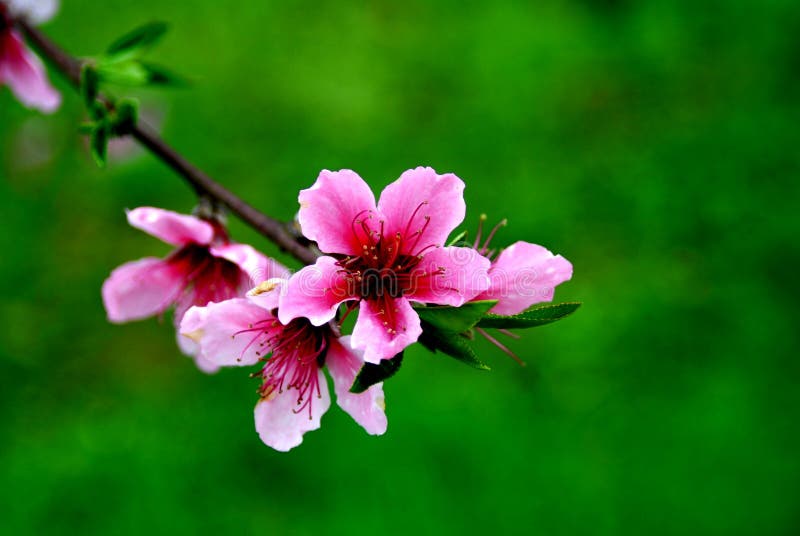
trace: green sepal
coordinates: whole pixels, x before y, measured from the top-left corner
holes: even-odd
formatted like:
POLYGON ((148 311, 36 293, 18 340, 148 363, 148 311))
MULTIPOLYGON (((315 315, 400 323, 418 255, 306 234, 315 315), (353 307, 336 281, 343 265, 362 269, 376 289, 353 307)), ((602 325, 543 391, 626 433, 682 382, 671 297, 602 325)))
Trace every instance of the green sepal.
POLYGON ((518 314, 506 316, 492 314, 488 314, 477 323, 477 327, 486 328, 517 329, 535 327, 548 324, 562 319, 568 316, 574 312, 581 306, 581 302, 566 302, 555 304, 551 303, 536 305, 518 314))
POLYGON ((99 167, 105 167, 107 160, 107 152, 108 142, 110 135, 110 123, 106 120, 96 122, 94 130, 90 133, 90 151, 93 158, 99 167))
POLYGON ((96 103, 96 99, 98 95, 99 91, 100 76, 94 66, 89 64, 84 64, 81 69, 80 78, 80 93, 87 107, 91 109, 96 103))
POLYGON ((366 363, 362 366, 349 390, 352 393, 363 393, 373 385, 381 382, 393 376, 399 369, 402 363, 403 356, 403 352, 401 352, 390 359, 381 360, 379 364, 366 363))
POLYGON ((497 302, 496 300, 484 300, 465 303, 461 307, 444 306, 414 306, 414 308, 422 320, 435 327, 444 331, 456 333, 462 333, 470 329, 476 325, 497 302))
POLYGON ((136 57, 160 40, 168 30, 168 24, 161 22, 152 22, 139 27, 124 35, 112 43, 107 50, 106 54, 111 61, 119 61, 136 57))
POLYGON ((184 87, 189 85, 189 81, 184 77, 161 65, 155 64, 148 62, 141 62, 141 65, 147 73, 147 83, 150 85, 154 85, 180 87, 184 87))
POLYGON ((122 136, 130 134, 138 121, 138 101, 126 98, 119 101, 117 106, 115 112, 111 127, 111 133, 115 136, 122 136))
POLYGON ((482 362, 469 344, 467 336, 461 333, 444 331, 439 329, 423 320, 421 324, 423 332, 417 341, 431 351, 444 353, 474 368, 487 371, 491 370, 489 366, 482 362))
POLYGON ((104 104, 98 101, 95 101, 86 107, 89 114, 95 122, 105 120, 108 116, 108 110, 104 104))

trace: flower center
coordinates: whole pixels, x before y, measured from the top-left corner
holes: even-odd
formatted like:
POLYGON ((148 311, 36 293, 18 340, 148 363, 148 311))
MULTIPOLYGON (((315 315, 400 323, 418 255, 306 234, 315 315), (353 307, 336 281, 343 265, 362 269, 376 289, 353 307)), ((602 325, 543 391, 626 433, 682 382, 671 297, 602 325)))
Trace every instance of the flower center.
MULTIPOLYGON (((252 334, 252 338, 242 353, 256 344, 262 348, 270 348, 272 355, 267 359, 259 374, 263 381, 258 393, 262 398, 269 399, 290 389, 297 389, 297 406, 293 411, 297 414, 307 409, 310 420, 312 416, 312 402, 315 396, 321 398, 318 370, 324 365, 324 357, 327 346, 326 327, 313 327, 306 318, 295 319, 285 326, 281 326, 277 319, 270 317, 253 324, 247 329, 237 332, 234 337, 248 333, 252 334)), ((261 355, 261 349, 255 353, 261 355)))
POLYGON ((248 278, 235 263, 222 258, 212 256, 207 247, 194 244, 189 244, 179 249, 168 258, 167 262, 177 270, 184 275, 183 285, 177 297, 179 299, 189 294, 193 294, 192 304, 204 306, 209 302, 217 302, 236 297, 239 293, 240 288, 246 285, 248 278))
POLYGON ((418 278, 431 275, 416 269, 424 257, 424 253, 438 244, 421 244, 422 237, 430 222, 430 215, 422 215, 421 211, 428 207, 428 202, 424 201, 418 205, 406 224, 403 231, 390 234, 385 233, 385 220, 376 220, 372 210, 365 210, 356 215, 351 224, 351 231, 359 240, 359 254, 347 256, 336 263, 340 268, 339 272, 345 275, 349 294, 359 296, 364 299, 382 299, 399 297, 413 289, 418 278))

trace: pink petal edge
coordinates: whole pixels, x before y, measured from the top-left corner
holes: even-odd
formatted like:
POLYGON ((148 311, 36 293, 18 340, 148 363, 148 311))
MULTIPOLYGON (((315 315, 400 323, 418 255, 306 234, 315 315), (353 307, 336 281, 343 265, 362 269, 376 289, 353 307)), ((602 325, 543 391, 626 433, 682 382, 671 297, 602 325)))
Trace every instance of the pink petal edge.
POLYGON ((381 435, 385 433, 388 424, 385 412, 385 401, 382 382, 371 386, 366 392, 356 394, 349 391, 364 362, 359 356, 362 353, 355 350, 350 346, 350 337, 345 336, 331 342, 326 358, 326 364, 334 383, 334 388, 337 399, 337 404, 371 435, 381 435))
POLYGON ((378 202, 378 210, 386 219, 386 226, 384 236, 393 236, 398 232, 405 239, 400 253, 409 254, 416 254, 423 248, 430 246, 442 246, 451 232, 463 221, 466 209, 463 193, 465 185, 463 181, 454 174, 438 175, 431 167, 418 167, 406 171, 395 181, 387 186, 383 191, 378 202), (419 231, 423 231, 421 237, 411 240, 411 236, 419 231))
POLYGON ((169 244, 176 246, 181 246, 189 244, 208 245, 214 237, 214 230, 211 224, 193 216, 181 214, 168 210, 152 207, 140 207, 127 212, 127 218, 130 225, 143 231, 169 244))
POLYGON ((304 433, 310 431, 318 429, 321 424, 321 417, 330 407, 330 396, 326 379, 322 370, 318 370, 320 390, 320 397, 313 400, 313 412, 310 419, 307 410, 294 411, 298 409, 296 389, 288 389, 268 399, 261 399, 256 405, 254 411, 255 428, 261 439, 265 444, 279 451, 286 452, 302 443, 304 433))
POLYGON ((409 345, 417 341, 422 332, 420 318, 406 298, 401 297, 388 301, 388 306, 393 308, 393 316, 391 324, 386 324, 385 315, 380 314, 380 305, 370 300, 360 300, 358 317, 351 338, 351 344, 353 348, 364 351, 363 358, 366 362, 377 364, 383 359, 390 359, 409 345), (390 327, 395 333, 389 332, 390 327))
POLYGON ((304 236, 316 242, 323 253, 359 254, 364 235, 362 227, 353 223, 358 219, 367 217, 370 213, 375 219, 377 212, 374 195, 368 186, 359 175, 350 170, 331 171, 323 170, 310 188, 301 191, 298 198, 300 205, 298 219, 304 236))

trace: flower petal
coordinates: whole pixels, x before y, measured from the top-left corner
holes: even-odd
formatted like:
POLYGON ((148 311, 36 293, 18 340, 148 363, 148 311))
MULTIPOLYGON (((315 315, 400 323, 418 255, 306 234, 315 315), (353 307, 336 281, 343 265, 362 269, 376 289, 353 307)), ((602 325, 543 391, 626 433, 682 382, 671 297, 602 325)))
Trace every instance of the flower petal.
POLYGON ((296 390, 288 389, 284 391, 266 399, 262 399, 256 404, 254 412, 256 430, 265 444, 279 451, 288 451, 301 443, 305 432, 318 429, 322 415, 330 408, 330 397, 326 379, 322 370, 317 370, 320 392, 319 398, 314 398, 312 406, 312 413, 309 419, 308 409, 301 409, 302 403, 298 404, 296 390))
POLYGON ((61 96, 49 82, 45 68, 41 61, 29 50, 25 46, 20 36, 14 31, 8 31, 0 34, 0 50, 2 54, 0 58, 0 82, 5 82, 20 102, 27 107, 37 109, 44 113, 52 113, 61 105, 61 96))
POLYGON ((192 243, 202 245, 210 244, 214 236, 214 230, 211 224, 193 216, 180 214, 172 211, 151 207, 140 207, 127 212, 127 217, 130 225, 143 231, 171 245, 180 246, 192 243))
POLYGON ((273 278, 262 282, 247 292, 246 296, 248 300, 266 310, 271 311, 278 308, 281 294, 285 293, 286 285, 289 280, 280 278, 273 278))
POLYGON ((419 265, 412 271, 411 288, 404 293, 409 299, 414 301, 459 307, 487 289, 489 285, 488 272, 491 262, 471 248, 461 247, 443 247, 432 250, 425 254, 419 265))
POLYGON ((102 285, 102 295, 108 318, 111 322, 118 323, 141 319, 163 312, 173 303, 182 289, 185 275, 161 259, 150 257, 124 264, 114 270, 102 285))
POLYGON ((403 239, 400 253, 412 255, 431 245, 440 246, 444 244, 448 236, 464 219, 466 207, 463 195, 464 185, 463 181, 453 174, 438 175, 431 167, 419 167, 405 172, 395 181, 387 186, 381 194, 378 204, 378 212, 386 218, 386 225, 384 236, 393 236, 399 232, 403 239))
POLYGON ((48 21, 55 15, 59 7, 59 0, 4 0, 8 7, 11 14, 16 17, 23 17, 31 24, 37 25, 48 21))
POLYGON ((306 317, 314 326, 319 326, 334 318, 337 308, 342 302, 356 299, 354 288, 349 288, 346 277, 341 271, 335 258, 324 256, 318 258, 314 265, 307 266, 296 273, 291 277, 286 285, 286 290, 280 296, 279 317, 280 321, 285 324, 298 317, 306 317))
POLYGON ((572 278, 572 264, 560 255, 554 255, 544 247, 535 244, 519 241, 504 249, 494 262, 489 272, 490 288, 476 299, 495 299, 500 301, 492 308, 491 313, 510 315, 519 313, 536 303, 552 301, 556 285, 572 278))
POLYGON ((412 308, 408 300, 404 298, 393 298, 386 296, 383 302, 364 300, 360 302, 358 317, 351 338, 352 347, 364 351, 363 359, 367 362, 377 364, 383 359, 390 359, 409 345, 416 342, 422 332, 419 316, 412 308))
POLYGON ((338 405, 371 435, 382 435, 387 430, 387 419, 385 413, 385 402, 382 382, 373 385, 365 392, 356 394, 348 392, 364 362, 350 346, 350 337, 344 337, 331 341, 327 354, 325 363, 333 379, 338 405))
POLYGON ((209 248, 210 253, 214 256, 225 259, 239 266, 251 279, 253 285, 266 280, 274 278, 288 278, 289 274, 289 270, 276 261, 264 255, 249 245, 235 243, 217 246, 213 246, 209 248))
POLYGON ((178 346, 183 354, 187 356, 192 357, 198 369, 205 373, 210 374, 216 373, 220 368, 220 366, 204 357, 200 351, 199 344, 193 340, 181 334, 178 328, 176 330, 176 338, 178 346))
MULTIPOLYGON (((366 234, 362 226, 355 222, 364 219, 365 225, 378 220, 374 196, 369 187, 358 174, 350 170, 343 170, 335 172, 323 170, 312 187, 301 191, 299 197, 300 208, 298 218, 304 236, 316 242, 321 250, 326 253, 359 254, 366 238, 366 234)), ((377 228, 374 224, 369 228, 377 228)))
POLYGON ((269 312, 243 298, 237 298, 218 303, 212 303, 204 307, 191 307, 184 315, 180 327, 181 334, 197 342, 200 350, 198 355, 217 366, 248 366, 256 363, 271 350, 266 341, 283 328, 269 312))

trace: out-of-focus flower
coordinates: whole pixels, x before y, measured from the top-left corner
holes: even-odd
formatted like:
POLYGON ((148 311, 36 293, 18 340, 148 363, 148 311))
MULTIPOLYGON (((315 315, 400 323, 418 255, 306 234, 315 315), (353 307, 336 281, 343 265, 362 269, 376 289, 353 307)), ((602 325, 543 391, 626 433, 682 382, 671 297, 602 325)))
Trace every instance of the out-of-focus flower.
POLYGON ((360 353, 352 348, 349 337, 339 337, 330 325, 314 326, 306 318, 297 318, 284 325, 275 317, 275 309, 278 305, 278 287, 284 280, 273 279, 264 282, 250 292, 247 297, 209 304, 205 307, 193 307, 186 312, 180 327, 181 333, 197 342, 203 359, 217 366, 250 366, 262 361, 260 397, 254 411, 256 429, 263 442, 276 450, 287 451, 301 443, 305 432, 319 428, 321 418, 330 406, 328 384, 322 369, 326 365, 333 379, 338 404, 369 433, 375 435, 383 434, 387 427, 382 383, 375 384, 363 393, 356 394, 348 392, 363 363, 360 353))
POLYGON ((8 11, 11 16, 24 18, 30 23, 38 25, 47 22, 54 17, 58 10, 60 4, 59 0, 0 0, 0 5, 5 5, 8 11))
MULTIPOLYGON (((225 230, 219 222, 150 207, 141 207, 127 212, 129 224, 178 248, 164 259, 149 257, 124 264, 113 271, 102 287, 102 297, 110 322, 120 323, 140 319, 163 313, 174 304, 176 309, 174 317, 175 325, 179 325, 185 311, 191 307, 242 296, 258 281, 273 277, 284 277, 287 273, 285 268, 248 245, 231 243, 225 230)), ((217 366, 203 359, 192 341, 178 334, 178 342, 184 353, 194 356, 199 367, 208 373, 217 370, 217 366)))
POLYGON ((421 332, 420 320, 410 301, 459 306, 487 289, 489 261, 470 248, 442 247, 449 234, 465 217, 464 182, 452 174, 438 175, 433 169, 420 167, 403 173, 400 178, 385 188, 377 204, 369 187, 354 171, 322 172, 313 186, 299 193, 300 210, 298 217, 304 235, 317 243, 321 251, 334 255, 320 257, 315 264, 302 269, 290 279, 278 316, 283 324, 300 317, 308 318, 313 325, 321 325, 333 319, 340 304, 350 300, 349 311, 360 305, 351 341, 353 346, 364 351, 364 359, 372 364, 390 358, 418 339, 421 332))
POLYGON ((34 53, 27 48, 18 32, 13 29, 11 17, 23 17, 31 23, 41 23, 52 17, 57 10, 58 2, 54 0, 0 0, 0 85, 5 84, 9 87, 19 101, 27 107, 37 109, 45 113, 53 113, 61 104, 61 95, 50 85, 44 65, 34 53))

